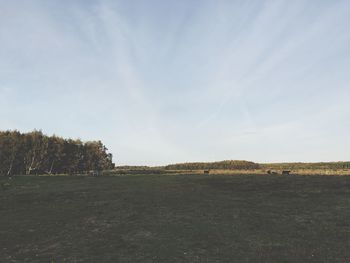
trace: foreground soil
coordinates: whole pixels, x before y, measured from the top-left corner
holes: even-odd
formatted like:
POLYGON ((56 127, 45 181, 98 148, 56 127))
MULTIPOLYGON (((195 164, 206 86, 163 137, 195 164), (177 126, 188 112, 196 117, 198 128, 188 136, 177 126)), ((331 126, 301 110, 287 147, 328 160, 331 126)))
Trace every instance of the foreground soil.
POLYGON ((4 178, 0 178, 0 262, 350 262, 350 177, 312 176, 304 177, 300 176, 206 175, 134 175, 115 177, 16 177, 11 180, 4 178))

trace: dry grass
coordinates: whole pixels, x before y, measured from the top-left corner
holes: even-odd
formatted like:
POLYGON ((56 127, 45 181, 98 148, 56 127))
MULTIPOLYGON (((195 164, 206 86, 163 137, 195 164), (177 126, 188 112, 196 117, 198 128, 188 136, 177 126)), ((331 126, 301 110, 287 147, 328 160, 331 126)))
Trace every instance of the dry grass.
MULTIPOLYGON (((197 175, 204 174, 204 170, 198 169, 200 170, 173 170, 151 169, 140 169, 136 170, 120 169, 115 170, 107 171, 103 175, 130 175, 151 174, 174 175, 183 175, 190 174, 197 175)), ((350 170, 344 169, 295 169, 291 171, 291 175, 308 175, 341 176, 350 176, 350 170)), ((220 175, 266 175, 268 170, 269 169, 244 170, 231 170, 215 169, 211 169, 209 174, 220 175)), ((278 170, 270 170, 275 172, 279 175, 282 175, 282 170, 276 169, 278 170)))

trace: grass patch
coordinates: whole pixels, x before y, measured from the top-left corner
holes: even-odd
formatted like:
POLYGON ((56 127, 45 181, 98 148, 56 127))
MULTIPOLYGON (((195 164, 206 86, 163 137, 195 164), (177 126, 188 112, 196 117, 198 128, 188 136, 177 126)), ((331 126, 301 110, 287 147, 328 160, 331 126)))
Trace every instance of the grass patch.
POLYGON ((0 178, 0 262, 204 262, 350 262, 350 177, 304 176, 276 176, 238 175, 234 176, 214 175, 135 175, 114 177, 16 177, 11 180, 0 178))

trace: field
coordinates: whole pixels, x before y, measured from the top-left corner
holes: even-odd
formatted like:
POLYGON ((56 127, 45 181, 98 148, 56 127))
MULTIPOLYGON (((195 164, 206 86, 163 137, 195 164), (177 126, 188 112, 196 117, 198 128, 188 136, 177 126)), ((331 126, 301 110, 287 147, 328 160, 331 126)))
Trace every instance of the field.
POLYGON ((350 177, 326 176, 235 175, 156 175, 155 174, 96 177, 78 176, 74 177, 60 176, 15 177, 11 180, 4 178, 0 178, 0 262, 350 262, 350 177))

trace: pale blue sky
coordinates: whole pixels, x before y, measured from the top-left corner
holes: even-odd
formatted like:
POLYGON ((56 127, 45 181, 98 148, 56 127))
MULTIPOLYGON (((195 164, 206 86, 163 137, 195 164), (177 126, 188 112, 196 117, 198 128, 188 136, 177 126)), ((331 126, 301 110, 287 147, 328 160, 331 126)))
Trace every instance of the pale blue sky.
POLYGON ((144 164, 153 165, 189 161, 211 161, 227 159, 244 159, 261 162, 298 161, 326 161, 349 160, 350 139, 350 1, 294 1, 176 0, 73 1, 63 0, 0 0, 0 130, 15 129, 22 131, 42 129, 44 133, 76 138, 84 140, 101 139, 114 155, 117 164, 144 164))

